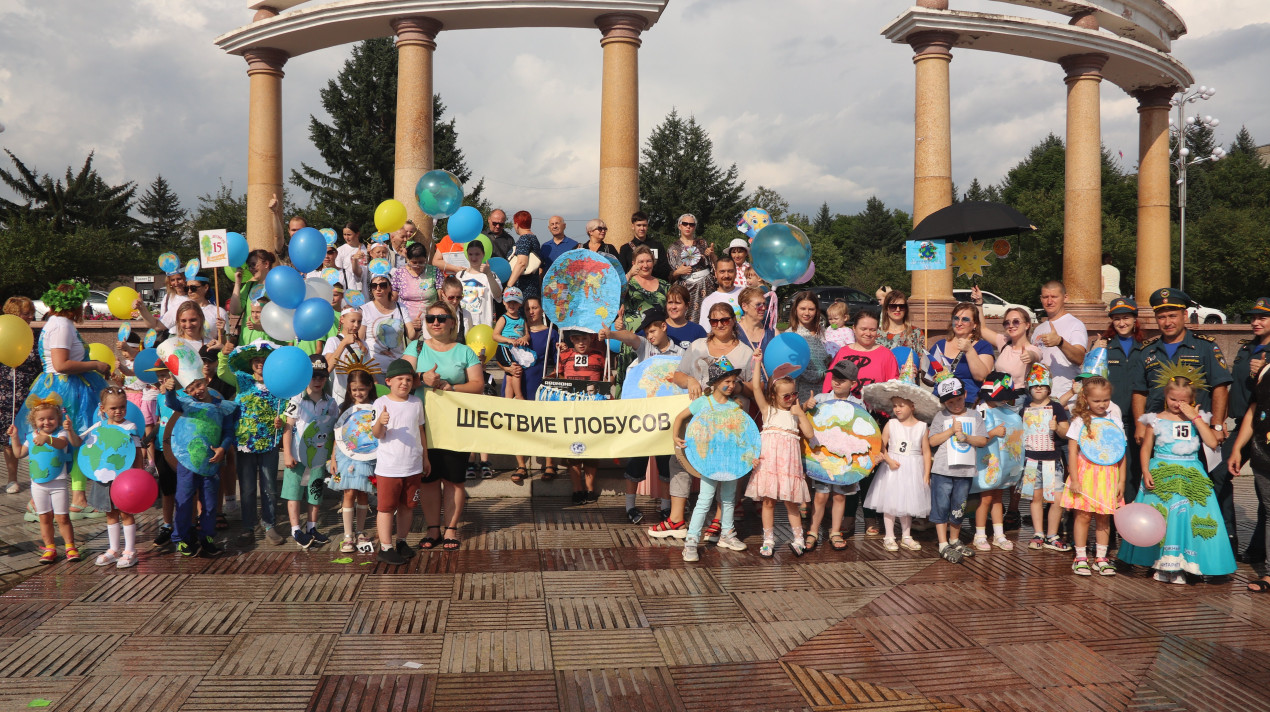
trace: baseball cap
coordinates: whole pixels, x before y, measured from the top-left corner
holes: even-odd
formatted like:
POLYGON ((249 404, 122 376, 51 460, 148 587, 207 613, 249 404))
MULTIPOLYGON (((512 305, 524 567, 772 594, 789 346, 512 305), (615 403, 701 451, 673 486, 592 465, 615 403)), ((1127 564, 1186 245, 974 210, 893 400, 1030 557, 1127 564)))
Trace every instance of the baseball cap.
POLYGON ((965 390, 964 386, 958 378, 953 377, 942 380, 936 386, 936 392, 941 404, 959 396, 965 395, 965 390))
POLYGON ((831 376, 836 379, 858 381, 859 371, 858 367, 855 362, 847 360, 842 360, 835 364, 831 370, 831 376))

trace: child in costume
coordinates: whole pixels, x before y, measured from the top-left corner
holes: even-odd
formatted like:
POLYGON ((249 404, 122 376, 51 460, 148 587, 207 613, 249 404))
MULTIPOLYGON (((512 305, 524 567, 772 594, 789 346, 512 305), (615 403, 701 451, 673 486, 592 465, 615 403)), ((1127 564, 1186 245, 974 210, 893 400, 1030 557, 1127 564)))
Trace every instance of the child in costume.
POLYGON ((39 522, 43 545, 40 560, 40 564, 52 564, 57 560, 53 527, 55 519, 62 537, 67 561, 80 561, 80 555, 75 544, 73 527, 69 515, 69 471, 73 451, 81 442, 70 417, 61 409, 61 397, 54 392, 43 396, 30 394, 23 405, 28 433, 23 441, 16 425, 10 425, 9 433, 11 449, 18 458, 30 457, 29 472, 31 480, 31 496, 39 522))
POLYGON ((928 516, 931 504, 930 483, 932 452, 927 439, 928 424, 917 417, 915 399, 922 394, 913 394, 912 398, 903 397, 906 389, 921 390, 918 386, 903 382, 866 385, 864 395, 872 406, 876 400, 871 394, 880 389, 893 388, 900 394, 891 396, 887 405, 878 404, 874 407, 890 416, 883 428, 883 462, 877 470, 865 501, 865 506, 882 513, 884 529, 883 547, 888 551, 897 551, 902 548, 913 551, 920 551, 922 546, 911 537, 912 518, 928 516), (902 537, 897 544, 894 528, 897 517, 900 521, 902 537))
POLYGON ((223 399, 207 387, 199 355, 183 340, 171 339, 158 346, 159 362, 166 366, 183 390, 170 390, 165 395, 165 405, 176 415, 190 422, 171 425, 170 449, 165 453, 176 460, 176 487, 173 541, 179 554, 185 557, 195 556, 214 557, 221 552, 214 539, 215 523, 220 491, 220 467, 234 443, 238 414, 238 404, 223 399), (196 498, 202 507, 197 526, 193 526, 196 498))
MULTIPOLYGON (((858 483, 848 485, 832 484, 827 482, 813 481, 814 496, 812 514, 803 544, 805 552, 814 550, 817 546, 826 509, 830 507, 830 500, 832 496, 831 526, 829 536, 830 545, 836 552, 847 549, 846 535, 854 534, 856 506, 860 487, 858 483)), ((843 360, 836 363, 830 370, 831 391, 817 395, 807 401, 803 409, 809 413, 814 413, 817 406, 831 400, 845 400, 862 409, 867 408, 861 399, 851 394, 858 384, 858 366, 852 361, 843 360)))
POLYGON ((282 499, 287 500, 292 539, 303 549, 328 544, 330 539, 316 527, 322 496, 324 475, 333 444, 332 437, 335 422, 339 414, 335 400, 324 392, 330 376, 325 357, 313 354, 310 358, 312 369, 311 379, 307 389, 290 400, 285 411, 286 427, 283 433, 282 462, 284 469, 282 499), (300 512, 302 501, 307 503, 308 513, 307 527, 301 527, 300 512))
POLYGON ((972 544, 977 551, 989 551, 993 546, 1006 551, 1013 550, 1014 545, 1005 535, 1003 499, 1005 489, 1017 483, 1022 474, 1023 462, 1023 421, 1013 407, 1020 393, 1013 388, 1013 378, 1004 372, 994 371, 987 375, 979 391, 979 402, 986 406, 982 411, 989 442, 986 448, 980 448, 976 476, 970 491, 980 495, 975 517, 976 533, 972 544), (989 544, 986 528, 989 515, 992 521, 993 531, 992 543, 989 544))
POLYGON ((1025 464, 1019 492, 1021 497, 1031 499, 1032 525, 1035 533, 1028 545, 1031 550, 1048 549, 1062 552, 1071 551, 1071 545, 1059 538, 1058 530, 1063 514, 1059 500, 1064 487, 1064 467, 1060 457, 1059 444, 1068 427, 1069 417, 1065 408, 1051 397, 1051 376, 1048 368, 1041 364, 1033 363, 1026 382, 1031 400, 1019 410, 1024 423, 1025 447, 1025 464), (1047 502, 1049 506, 1048 520, 1044 517, 1047 502))
POLYGON ((1068 430, 1068 461, 1071 466, 1061 501, 1062 508, 1075 512, 1073 538, 1076 554, 1072 570, 1076 575, 1090 576, 1092 572, 1087 557, 1087 539, 1091 516, 1096 524, 1096 556, 1092 569, 1104 576, 1116 575, 1115 567, 1107 558, 1110 535, 1111 515, 1122 505, 1127 471, 1127 442, 1122 419, 1110 414, 1112 385, 1102 376, 1085 376, 1073 410, 1073 420, 1068 430), (1094 462, 1087 453, 1101 461, 1094 462))
POLYGON ((128 433, 132 445, 135 449, 133 455, 117 467, 111 466, 84 472, 88 480, 88 503, 99 511, 106 512, 109 549, 95 559, 96 566, 106 566, 113 563, 120 569, 135 566, 137 562, 136 543, 136 524, 133 514, 122 511, 115 506, 111 497, 111 484, 118 474, 142 462, 141 434, 136 432, 136 426, 127 419, 127 407, 129 402, 123 388, 111 386, 102 391, 100 398, 100 410, 106 421, 95 425, 84 435, 87 441, 95 430, 102 437, 100 429, 103 424, 119 428, 128 433), (121 547, 121 532, 124 537, 121 547))
MULTIPOLYGON (((343 309, 339 317, 339 332, 327 339, 322 352, 327 361, 328 371, 335 373, 331 385, 332 396, 339 402, 345 401, 347 383, 347 372, 342 372, 338 367, 339 362, 344 361, 363 363, 369 358, 370 350, 359 335, 363 316, 360 308, 350 306, 343 309)), ((376 373, 382 372, 376 367, 376 373)))
POLYGON ((1140 421, 1149 427, 1142 443, 1142 462, 1149 462, 1143 473, 1142 489, 1136 500, 1154 507, 1166 518, 1165 539, 1152 547, 1139 547, 1124 541, 1117 556, 1124 562, 1154 568, 1156 581, 1186 584, 1186 574, 1211 576, 1226 575, 1235 571, 1236 564, 1212 484, 1206 473, 1208 469, 1200 458, 1201 444, 1216 450, 1217 440, 1203 413, 1194 404, 1194 389, 1206 387, 1202 373, 1189 365, 1171 365, 1161 370, 1157 378, 1164 383, 1165 411, 1143 415, 1140 421))
POLYGON ((266 358, 277 347, 269 341, 255 341, 220 356, 218 375, 236 385, 235 402, 239 409, 236 430, 237 451, 235 456, 244 531, 239 536, 239 544, 246 546, 255 541, 255 527, 259 521, 269 542, 276 545, 285 541, 275 528, 275 499, 279 449, 284 422, 282 415, 287 402, 270 393, 264 383, 263 369, 266 358), (257 512, 257 496, 260 503, 257 512))
POLYGON ((368 453, 369 457, 354 457, 345 451, 338 441, 345 423, 363 410, 372 411, 376 393, 375 378, 379 368, 369 357, 361 358, 354 357, 340 360, 335 369, 345 377, 347 393, 342 405, 341 418, 337 420, 335 436, 337 440, 334 456, 328 463, 330 489, 343 492, 341 512, 345 535, 339 551, 347 554, 356 550, 370 553, 374 551, 372 542, 363 531, 368 510, 369 494, 374 492, 373 478, 376 464, 373 453, 368 453))
POLYGON ((929 520, 936 525, 940 556, 952 563, 958 563, 966 556, 973 556, 973 551, 960 541, 960 524, 970 486, 976 472, 975 464, 953 464, 954 441, 960 446, 983 447, 987 445, 983 420, 977 411, 966 409, 966 390, 960 379, 952 375, 950 371, 942 371, 945 377, 936 384, 936 393, 944 407, 933 419, 929 428, 928 445, 935 450, 931 468, 931 503, 929 520))
MULTIPOLYGON (((772 378, 764 391, 759 368, 754 368, 751 382, 755 403, 762 414, 761 456, 749 480, 745 496, 762 502, 763 541, 759 551, 761 557, 768 558, 774 556, 774 514, 776 501, 784 502, 792 537, 789 546, 796 556, 802 556, 805 550, 799 505, 810 500, 803 469, 802 450, 803 438, 811 438, 815 435, 810 421, 798 402, 798 386, 795 380, 787 376, 772 378)), ((762 363, 762 350, 755 350, 755 363, 762 363)))

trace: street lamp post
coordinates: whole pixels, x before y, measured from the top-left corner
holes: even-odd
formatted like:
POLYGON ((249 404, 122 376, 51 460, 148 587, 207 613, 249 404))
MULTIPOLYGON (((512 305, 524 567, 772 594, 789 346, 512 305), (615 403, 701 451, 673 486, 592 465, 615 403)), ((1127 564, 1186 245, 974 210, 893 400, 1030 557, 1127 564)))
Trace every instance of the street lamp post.
POLYGON ((1176 139, 1176 144, 1172 151, 1174 156, 1173 164, 1177 171, 1180 237, 1179 250, 1179 280, 1178 289, 1184 292, 1185 242, 1185 231, 1187 192, 1187 167, 1206 161, 1218 161, 1226 155, 1225 150, 1219 146, 1215 147, 1210 155, 1196 158, 1189 157, 1191 152, 1187 144, 1189 137, 1201 128, 1215 128, 1220 124, 1220 120, 1209 115, 1201 116, 1185 116, 1185 105, 1202 100, 1209 100, 1217 91, 1212 87, 1202 86, 1195 90, 1179 92, 1169 103, 1177 108, 1177 120, 1170 118, 1170 132, 1176 139))

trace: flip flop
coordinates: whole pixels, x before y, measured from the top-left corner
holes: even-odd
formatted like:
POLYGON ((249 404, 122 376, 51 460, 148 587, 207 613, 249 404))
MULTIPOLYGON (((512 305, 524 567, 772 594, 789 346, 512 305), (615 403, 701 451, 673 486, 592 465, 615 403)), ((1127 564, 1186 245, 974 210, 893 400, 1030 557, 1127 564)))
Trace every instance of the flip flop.
POLYGON ((1263 593, 1270 592, 1270 581, 1265 578, 1251 581, 1247 584, 1247 588, 1250 592, 1257 593, 1263 593))
MULTIPOLYGON (((418 547, 421 550, 430 550, 436 548, 441 541, 439 537, 430 537, 426 536, 420 539, 418 547)), ((426 527, 425 533, 433 529, 441 530, 440 526, 433 525, 426 527)))

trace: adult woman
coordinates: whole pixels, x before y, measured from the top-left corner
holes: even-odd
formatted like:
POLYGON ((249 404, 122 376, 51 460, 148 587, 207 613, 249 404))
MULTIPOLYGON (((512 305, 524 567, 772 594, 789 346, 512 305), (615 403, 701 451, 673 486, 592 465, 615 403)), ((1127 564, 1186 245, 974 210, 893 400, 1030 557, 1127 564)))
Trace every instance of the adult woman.
POLYGON ((363 317, 359 337, 370 348, 371 354, 380 368, 381 372, 386 373, 388 365, 403 354, 407 341, 415 338, 419 322, 410 320, 408 313, 392 296, 390 280, 386 275, 376 275, 370 279, 370 292, 373 299, 361 307, 363 317))
MULTIPOLYGON (((437 301, 440 278, 437 268, 428 264, 427 249, 421 243, 413 243, 406 249, 406 261, 404 265, 392 269, 389 276, 392 291, 387 301, 395 301, 407 310, 406 322, 414 322, 416 330, 420 328, 419 320, 426 306, 437 301)), ((372 290, 378 277, 372 277, 370 281, 372 290)), ((372 298, 378 299, 379 295, 371 294, 372 298)))
POLYGON ((692 321, 699 321, 701 303, 703 299, 713 288, 713 280, 711 273, 715 256, 712 245, 694 235, 698 220, 692 214, 683 214, 677 221, 679 232, 679 239, 668 246, 667 257, 672 270, 671 281, 683 285, 690 294, 688 318, 692 321))
POLYGON ((345 283, 346 289, 355 290, 361 290, 367 275, 366 266, 368 260, 367 248, 361 240, 358 226, 350 222, 344 225, 342 229, 342 236, 345 243, 337 248, 337 254, 335 264, 337 268, 344 270, 347 275, 351 275, 349 283, 345 283))
POLYGON ((187 295, 188 285, 185 276, 180 273, 168 273, 165 280, 165 294, 160 303, 160 310, 157 319, 152 313, 144 301, 139 298, 134 302, 134 308, 149 327, 158 331, 175 331, 176 310, 190 299, 187 295))
MULTIPOLYGON (((15 369, 0 363, 0 428, 0 432, 7 433, 17 409, 24 403, 33 382, 41 373, 40 350, 32 348, 25 361, 15 369)), ((17 316, 29 325, 34 319, 35 310, 33 302, 28 297, 14 296, 5 301, 2 313, 17 316)), ((8 483, 5 489, 6 494, 16 494, 20 488, 18 481, 18 460, 7 439, 3 447, 8 479, 8 483)))
POLYGON ((592 252, 610 255, 620 259, 619 251, 605 241, 608 230, 607 225, 601 219, 593 219, 588 221, 585 229, 588 240, 579 245, 578 249, 585 249, 592 252))
MULTIPOLYGON (((431 390, 481 393, 484 383, 484 371, 479 359, 469 347, 456 341, 456 316, 447 303, 439 302, 426 308, 424 320, 430 339, 414 341, 404 357, 420 373, 423 386, 431 390)), ((465 498, 465 465, 469 453, 438 448, 429 443, 428 456, 432 471, 424 479, 420 491, 425 522, 441 522, 443 495, 446 519, 443 525, 426 525, 425 535, 419 544, 422 549, 437 548, 438 542, 444 551, 457 551, 461 544, 458 534, 465 498), (428 532, 434 529, 440 530, 443 537, 429 537, 428 532)))
POLYGON ((742 310, 742 315, 738 322, 738 336, 744 344, 752 349, 765 350, 769 343, 776 334, 774 327, 768 324, 767 315, 768 303, 767 298, 758 287, 747 287, 738 294, 737 302, 742 310))
MULTIPOLYGON (((1118 297, 1112 300, 1108 313, 1110 320, 1109 327, 1091 342, 1090 348, 1106 347, 1107 351, 1108 379, 1112 385, 1112 402, 1119 407, 1124 418, 1125 433, 1133 433, 1132 399, 1135 355, 1141 350, 1145 337, 1138 320, 1136 301, 1128 297, 1118 297)), ((1241 348, 1230 371, 1236 380, 1231 387, 1232 418, 1241 419, 1248 402, 1248 391, 1240 388, 1239 384, 1250 383, 1249 376, 1255 377, 1255 373, 1249 373, 1247 360, 1240 360, 1249 352, 1241 348)), ((1138 493, 1141 477, 1140 448, 1128 447, 1128 465, 1124 496, 1126 502, 1132 502, 1138 493)), ((1263 333, 1257 334, 1258 319, 1253 318, 1253 330, 1258 342, 1263 344, 1270 340, 1270 332, 1263 331, 1266 323, 1262 322, 1263 333)))
MULTIPOLYGON (((1039 350, 1030 341, 1032 326, 1031 318, 1026 310, 1020 307, 1012 307, 1005 312, 1002 321, 1005 334, 998 333, 986 325, 982 308, 983 300, 976 285, 972 292, 972 300, 978 311, 977 315, 980 323, 984 324, 981 330, 983 339, 999 351, 994 364, 994 370, 1009 374, 1014 384, 1023 384, 1031 364, 1039 362, 1041 357, 1039 350)), ((1131 392, 1124 395, 1130 397, 1131 392)))
POLYGON ((822 336, 821 314, 818 301, 811 291, 803 291, 794 296, 790 311, 790 321, 793 326, 786 330, 803 337, 807 342, 810 352, 809 364, 797 378, 798 400, 804 402, 813 395, 820 393, 829 358, 822 336))
POLYGON ((213 336, 206 333, 206 326, 203 311, 196 302, 191 300, 184 303, 177 310, 175 316, 175 328, 169 338, 174 338, 185 341, 197 354, 204 345, 211 349, 219 349, 221 345, 213 336))
POLYGON ((991 345, 981 338, 982 329, 978 309, 973 303, 961 302, 953 308, 947 337, 936 342, 930 350, 931 365, 928 370, 929 376, 934 377, 937 363, 940 370, 949 371, 961 381, 966 391, 966 402, 972 405, 977 398, 980 384, 994 366, 994 351, 991 345))
MULTIPOLYGON (((529 348, 534 352, 536 359, 530 367, 523 367, 515 363, 506 367, 510 375, 522 378, 526 398, 533 399, 542 380, 545 369, 551 369, 557 351, 555 344, 560 338, 559 332, 551 328, 546 321, 540 298, 526 298, 524 305, 524 317, 530 340, 529 348)), ((520 484, 528 474, 525 456, 516 455, 518 466, 512 477, 513 483, 520 484)), ((553 480, 557 473, 553 458, 546 458, 543 473, 543 480, 553 480)), ((504 379, 502 397, 509 397, 507 381, 504 379)))
POLYGON ((538 266, 533 266, 540 262, 538 238, 531 232, 532 217, 530 213, 522 210, 514 213, 513 222, 517 237, 510 259, 512 270, 509 283, 520 289, 526 298, 540 296, 541 288, 541 277, 538 266))
MULTIPOLYGON (((29 390, 30 395, 45 399, 56 394, 66 415, 78 432, 83 432, 94 422, 100 403, 98 393, 108 385, 103 377, 110 373, 110 366, 102 362, 86 360, 88 349, 74 324, 83 317, 83 305, 89 294, 88 286, 71 280, 65 280, 53 286, 42 295, 41 299, 50 310, 35 349, 39 353, 43 371, 33 382, 29 390)), ((87 505, 84 476, 76 467, 71 480, 72 501, 71 518, 78 519, 88 516, 104 516, 87 505)), ((21 439, 25 439, 30 430, 27 419, 27 408, 25 402, 14 419, 21 439)))
MULTIPOLYGON (((229 313, 235 316, 244 315, 249 312, 248 303, 253 300, 252 295, 258 285, 263 285, 268 273, 277 262, 276 256, 270 250, 257 249, 250 251, 245 263, 253 278, 244 284, 241 281, 241 270, 234 270, 234 285, 229 302, 229 313)), ((240 338, 240 345, 245 345, 251 342, 240 338)), ((253 299, 259 301, 259 294, 253 299)))
POLYGON ((736 238, 729 244, 728 254, 736 265, 736 274, 733 286, 743 288, 750 286, 747 273, 750 267, 750 261, 749 242, 743 238, 736 238))
POLYGON ((190 301, 198 305, 204 316, 204 329, 214 338, 221 342, 228 327, 228 313, 221 307, 210 300, 212 288, 209 278, 200 275, 188 283, 188 293, 190 301))
MULTIPOLYGON (((864 386, 874 383, 880 383, 896 378, 898 374, 898 364, 892 352, 878 342, 878 317, 870 311, 862 311, 857 314, 852 327, 856 342, 840 348, 833 357, 826 371, 831 371, 833 366, 843 360, 850 360, 857 365, 859 375, 852 395, 859 397, 864 386)), ((832 392, 831 376, 827 372, 822 383, 822 392, 832 392)))
POLYGON ((669 287, 665 306, 667 314, 667 334, 680 348, 685 349, 694 341, 706 338, 707 332, 703 326, 697 322, 688 318, 688 307, 690 300, 690 295, 687 289, 681 284, 674 284, 669 287))
POLYGON ((898 290, 889 290, 881 302, 878 344, 889 348, 908 347, 920 356, 925 355, 927 351, 924 331, 910 324, 910 311, 906 294, 898 290))
POLYGON ((647 246, 639 246, 632 251, 633 274, 628 281, 624 302, 626 329, 634 330, 642 323, 644 312, 656 307, 665 307, 670 286, 666 281, 654 277, 652 273, 655 261, 651 251, 647 246))

